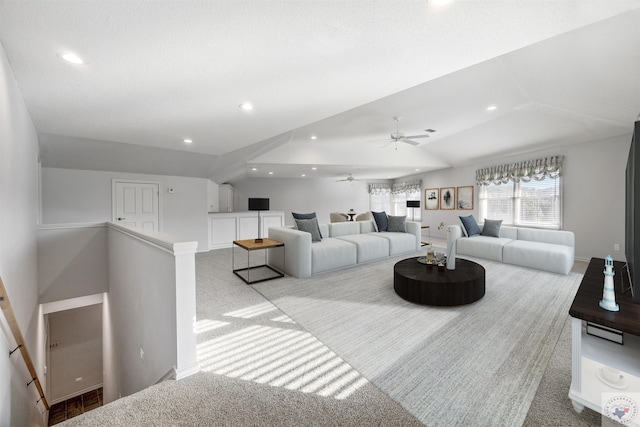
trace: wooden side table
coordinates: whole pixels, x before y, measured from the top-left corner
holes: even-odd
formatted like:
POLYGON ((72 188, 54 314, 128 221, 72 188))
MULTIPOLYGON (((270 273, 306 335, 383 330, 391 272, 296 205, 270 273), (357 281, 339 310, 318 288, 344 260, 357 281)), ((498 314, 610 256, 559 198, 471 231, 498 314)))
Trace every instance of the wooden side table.
MULTIPOLYGON (((233 241, 234 246, 232 249, 232 265, 233 273, 242 279, 246 284, 252 284, 277 278, 284 277, 284 273, 277 270, 267 264, 267 249, 282 247, 284 251, 284 243, 268 238, 264 238, 262 242, 255 242, 255 239, 237 240, 233 241), (235 245, 247 251, 247 268, 235 269, 235 245), (253 266, 250 265, 250 252, 257 250, 264 250, 265 256, 264 264, 253 266), (259 276, 251 280, 250 276, 251 272, 259 276), (262 275, 258 273, 262 271, 262 275)), ((283 255, 283 268, 285 261, 283 255)))

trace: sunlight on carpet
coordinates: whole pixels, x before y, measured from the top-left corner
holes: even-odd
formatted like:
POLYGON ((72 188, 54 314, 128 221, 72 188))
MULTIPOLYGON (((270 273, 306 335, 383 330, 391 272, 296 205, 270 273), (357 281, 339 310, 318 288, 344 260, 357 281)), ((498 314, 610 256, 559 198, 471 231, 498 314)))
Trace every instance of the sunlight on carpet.
MULTIPOLYGON (((365 378, 347 364, 327 347, 308 332, 263 325, 250 325, 201 341, 197 346, 198 358, 201 370, 230 377, 307 393, 311 393, 340 400, 345 399, 368 382, 365 378)), ((224 314, 230 317, 249 318, 267 313, 274 310, 273 304, 267 303, 252 306, 224 314)), ((201 319, 196 322, 196 333, 203 333, 234 325, 230 322, 216 321, 209 319, 201 319)), ((295 323, 286 314, 270 319, 275 322, 295 323)))

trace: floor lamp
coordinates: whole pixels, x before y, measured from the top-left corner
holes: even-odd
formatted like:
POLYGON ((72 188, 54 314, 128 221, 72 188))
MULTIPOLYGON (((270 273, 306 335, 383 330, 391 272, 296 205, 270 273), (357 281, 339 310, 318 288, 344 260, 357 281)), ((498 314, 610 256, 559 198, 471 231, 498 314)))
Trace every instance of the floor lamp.
POLYGON ((415 208, 419 208, 420 206, 420 201, 418 200, 409 200, 407 201, 406 202, 406 207, 408 208, 412 208, 412 221, 414 221, 414 218, 415 208))
POLYGON ((248 198, 248 210, 253 211, 258 211, 258 236, 255 240, 255 243, 262 243, 263 241, 261 234, 261 228, 260 211, 267 211, 270 209, 269 204, 269 198, 248 198))

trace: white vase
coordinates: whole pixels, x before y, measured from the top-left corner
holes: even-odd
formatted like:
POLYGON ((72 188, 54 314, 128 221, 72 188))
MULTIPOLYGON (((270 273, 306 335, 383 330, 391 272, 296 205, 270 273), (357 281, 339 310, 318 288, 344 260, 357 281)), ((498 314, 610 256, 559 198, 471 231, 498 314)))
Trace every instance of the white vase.
POLYGON ((456 241, 453 237, 453 232, 449 228, 447 231, 447 261, 446 268, 449 270, 455 270, 455 263, 456 245, 456 241))

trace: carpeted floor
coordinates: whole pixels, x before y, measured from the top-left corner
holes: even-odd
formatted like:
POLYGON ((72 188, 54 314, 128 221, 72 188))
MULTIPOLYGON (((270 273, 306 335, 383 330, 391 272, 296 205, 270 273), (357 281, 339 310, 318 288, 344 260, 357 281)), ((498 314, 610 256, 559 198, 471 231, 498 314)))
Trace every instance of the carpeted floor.
POLYGON ((385 262, 347 269, 300 281, 288 277, 248 287, 230 272, 231 250, 221 250, 197 255, 197 287, 198 352, 203 371, 181 381, 167 381, 59 425, 222 425, 288 425, 389 425, 516 425, 537 426, 561 425, 600 426, 600 416, 587 409, 576 415, 567 396, 570 380, 570 330, 567 312, 581 274, 566 277, 523 269, 505 271, 498 264, 490 268, 503 285, 490 288, 488 279, 487 296, 466 308, 429 308, 406 303, 381 284, 389 273, 385 262), (426 320, 417 312, 433 311, 426 320), (357 283, 367 285, 365 294, 357 283), (518 283, 516 291, 508 284, 518 283))

